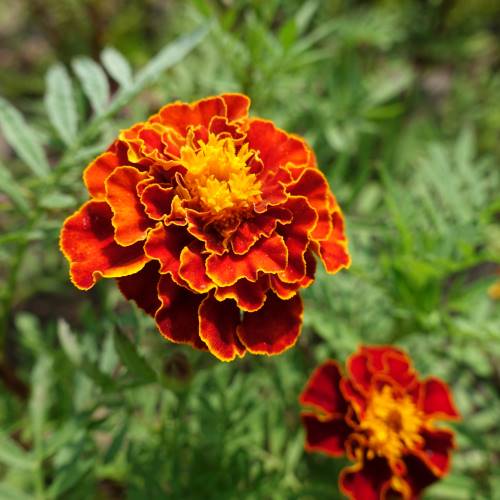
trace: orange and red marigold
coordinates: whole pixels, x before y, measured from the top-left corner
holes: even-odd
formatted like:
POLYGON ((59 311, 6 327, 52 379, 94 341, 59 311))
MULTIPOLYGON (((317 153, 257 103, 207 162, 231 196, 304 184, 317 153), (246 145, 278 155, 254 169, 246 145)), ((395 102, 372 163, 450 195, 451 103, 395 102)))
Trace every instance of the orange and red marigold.
POLYGON ((446 474, 449 468, 451 451, 454 446, 454 437, 451 430, 434 426, 439 419, 454 420, 460 419, 447 385, 440 380, 432 377, 421 381, 404 352, 392 347, 375 347, 363 347, 347 361, 347 375, 343 375, 337 362, 330 360, 318 367, 312 375, 300 397, 300 403, 315 410, 302 413, 302 421, 306 431, 306 450, 322 452, 336 458, 345 454, 356 463, 343 470, 339 480, 341 490, 350 498, 356 500, 375 500, 386 498, 414 499, 419 497, 423 489, 446 474))
POLYGON ((310 285, 314 278, 317 254, 330 274, 349 266, 342 213, 308 145, 300 138, 280 130, 272 122, 248 116, 250 101, 245 95, 225 94, 189 104, 177 102, 166 106, 146 121, 121 132, 117 140, 84 170, 84 181, 92 198, 64 222, 59 246, 70 263, 71 279, 78 288, 88 290, 100 277, 117 278, 121 292, 154 318, 162 335, 173 342, 185 343, 210 352, 222 360, 231 360, 247 351, 256 354, 278 354, 294 344, 300 332, 303 310, 299 290, 310 285))

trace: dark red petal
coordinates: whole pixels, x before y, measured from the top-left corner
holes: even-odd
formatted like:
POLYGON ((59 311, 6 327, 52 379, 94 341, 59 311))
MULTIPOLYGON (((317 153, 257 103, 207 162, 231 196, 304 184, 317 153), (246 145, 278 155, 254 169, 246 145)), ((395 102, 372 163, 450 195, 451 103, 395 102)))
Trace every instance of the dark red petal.
POLYGON ((290 163, 298 165, 306 165, 310 160, 311 153, 304 141, 277 128, 272 122, 260 119, 250 119, 248 123, 247 138, 250 148, 259 152, 260 157, 267 168, 276 168, 290 163))
POLYGON ((172 207, 172 200, 175 195, 175 190, 171 187, 165 187, 158 184, 148 184, 143 191, 141 195, 141 201, 145 208, 146 215, 155 220, 161 220, 166 215, 170 214, 172 207))
POLYGON ((404 478, 409 486, 411 491, 411 500, 421 498, 421 494, 424 489, 439 479, 420 458, 414 455, 408 455, 404 458, 404 462, 407 472, 404 478))
POLYGON ((339 479, 339 484, 342 491, 352 500, 379 500, 384 498, 383 493, 389 489, 389 485, 392 477, 392 472, 385 459, 376 457, 372 460, 367 460, 362 464, 356 464, 343 470, 339 479))
POLYGON ((117 278, 118 285, 120 290, 127 300, 132 300, 142 309, 148 314, 154 317, 155 312, 161 305, 158 295, 157 286, 160 278, 159 269, 159 263, 155 261, 151 261, 139 272, 130 276, 117 278))
POLYGON ((284 271, 278 275, 283 282, 296 282, 302 280, 306 274, 306 265, 305 254, 310 242, 310 234, 316 224, 317 218, 316 212, 311 207, 306 199, 302 197, 290 197, 285 206, 293 213, 293 219, 291 223, 283 227, 278 230, 283 237, 288 250, 288 258, 287 265, 284 271))
POLYGON ((332 360, 328 360, 317 368, 315 370, 308 381, 302 393, 299 398, 300 403, 303 405, 313 406, 329 414, 344 415, 347 409, 347 404, 343 395, 340 389, 340 382, 342 378, 341 371, 337 362, 332 360))
POLYGON ((173 282, 170 276, 164 274, 160 279, 158 286, 158 294, 162 304, 155 314, 155 319, 160 332, 164 337, 173 342, 178 343, 188 344, 198 349, 207 350, 206 346, 199 336, 199 332, 198 309, 205 295, 193 293, 173 282))
POLYGON ((362 415, 366 409, 367 403, 366 395, 362 392, 354 385, 352 381, 344 377, 340 382, 340 388, 346 400, 356 409, 357 413, 362 415))
POLYGON ((228 287, 218 287, 215 292, 215 298, 220 301, 227 299, 234 299, 238 308, 245 311, 254 312, 260 309, 265 302, 269 288, 269 278, 266 274, 258 278, 256 282, 251 282, 245 279, 238 280, 235 284, 228 287))
POLYGON ((426 414, 437 418, 457 420, 460 419, 460 414, 456 409, 453 402, 452 396, 448 387, 445 383, 438 379, 433 377, 430 377, 421 384, 420 397, 420 404, 422 409, 426 414))
POLYGON ((226 104, 227 110, 227 116, 230 121, 237 120, 243 118, 247 118, 251 102, 249 98, 245 95, 236 93, 227 93, 220 96, 226 104))
POLYGON ((447 429, 429 429, 425 428, 421 430, 421 434, 424 439, 424 443, 422 449, 414 453, 431 469, 432 473, 439 477, 444 476, 449 470, 451 459, 451 452, 454 447, 454 437, 453 432, 447 429))
POLYGON ((180 261, 180 255, 183 248, 188 244, 189 240, 188 235, 184 227, 172 224, 167 227, 160 223, 156 228, 149 232, 144 248, 146 253, 150 258, 159 260, 161 265, 160 272, 163 274, 170 273, 175 281, 178 281, 178 277, 180 261))
POLYGON ((294 296, 301 287, 300 282, 292 283, 286 283, 282 281, 275 275, 270 275, 270 281, 271 287, 278 297, 284 300, 287 300, 294 296))
POLYGON ((83 176, 84 182, 89 192, 94 198, 103 200, 106 194, 105 181, 110 174, 120 165, 120 161, 117 155, 112 152, 105 152, 99 156, 88 165, 84 171, 83 176))
POLYGON ((145 256, 142 243, 138 243, 124 248, 114 241, 114 230, 111 220, 113 214, 107 202, 91 200, 86 203, 76 212, 65 220, 60 237, 60 247, 63 253, 70 263, 70 273, 72 281, 78 288, 86 290, 92 287, 100 277, 117 277, 130 275, 136 273, 142 269, 149 259, 145 256))
POLYGON ((106 180, 106 200, 111 207, 113 212, 112 224, 115 228, 115 238, 116 242, 122 245, 127 246, 142 240, 146 237, 146 231, 155 224, 146 214, 139 198, 137 191, 137 184, 149 178, 149 173, 142 172, 133 167, 117 167, 109 176, 106 180))
POLYGON ((211 254, 206 261, 207 275, 219 286, 229 286, 234 284, 239 279, 244 278, 252 281, 256 281, 259 273, 277 273, 285 268, 287 260, 287 249, 281 237, 275 234, 269 238, 260 240, 253 245, 245 255, 238 255, 228 252, 222 255, 211 254))
POLYGON ((369 391, 372 380, 372 373, 368 366, 368 357, 361 349, 361 352, 351 355, 348 359, 346 364, 348 372, 352 381, 356 387, 366 393, 369 391))
POLYGON ((244 313, 242 325, 238 328, 238 335, 241 341, 248 351, 254 354, 267 354, 272 355, 280 353, 294 345, 298 338, 302 324, 303 306, 299 294, 288 300, 281 300, 273 292, 268 292, 267 300, 261 309, 254 313, 244 313))
POLYGON ((301 419, 306 431, 306 437, 305 450, 312 452, 321 452, 334 457, 338 457, 345 454, 345 442, 347 438, 352 431, 351 427, 346 424, 345 420, 341 417, 325 418, 321 418, 313 414, 305 413, 301 415, 301 419))
POLYGON ((203 301, 199 309, 200 336, 208 347, 209 351, 221 361, 231 361, 237 356, 242 356, 245 350, 237 336, 237 328, 240 322, 240 313, 238 309, 232 301, 219 302, 209 294, 203 301))
POLYGON ((190 288, 199 293, 205 293, 215 286, 206 273, 205 262, 206 258, 203 254, 203 247, 201 243, 197 241, 192 243, 187 247, 183 248, 179 258, 179 275, 190 287, 190 288))
POLYGON ((401 351, 395 349, 390 352, 386 353, 384 357, 384 363, 387 372, 390 377, 399 384, 402 388, 407 389, 414 385, 417 379, 416 374, 412 368, 411 362, 407 356, 401 351))

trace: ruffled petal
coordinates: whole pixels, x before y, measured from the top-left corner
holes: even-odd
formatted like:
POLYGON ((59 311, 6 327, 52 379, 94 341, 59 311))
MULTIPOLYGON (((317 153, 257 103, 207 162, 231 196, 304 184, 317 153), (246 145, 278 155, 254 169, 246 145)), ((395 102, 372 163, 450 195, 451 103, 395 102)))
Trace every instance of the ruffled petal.
POLYGON ((222 94, 221 97, 224 101, 226 105, 227 109, 227 119, 231 121, 247 118, 251 102, 249 98, 245 95, 236 93, 229 93, 225 94, 222 94))
POLYGON ((238 280, 234 285, 227 287, 218 287, 215 292, 215 298, 220 301, 227 299, 234 299, 239 309, 250 312, 254 312, 260 309, 264 304, 267 297, 267 292, 269 289, 269 277, 266 275, 259 277, 256 282, 251 282, 245 279, 238 280))
POLYGON ((265 305, 255 313, 244 313, 243 321, 238 330, 238 335, 242 343, 248 351, 254 354, 265 354, 272 355, 279 354, 294 345, 298 338, 302 324, 303 306, 299 294, 288 300, 282 300, 269 291, 265 305))
POLYGON ((84 182, 91 196, 100 200, 104 200, 106 192, 105 185, 105 181, 110 174, 120 165, 120 161, 117 155, 113 152, 105 152, 99 156, 88 165, 84 171, 83 176, 84 182))
POLYGON ((454 447, 454 436, 452 431, 445 429, 429 429, 423 428, 420 435, 424 438, 424 443, 421 449, 415 451, 414 454, 422 460, 431 470, 434 475, 441 477, 448 473, 451 460, 451 452, 454 447))
POLYGON ((114 241, 114 230, 111 220, 113 214, 107 202, 91 200, 86 203, 76 212, 65 220, 60 237, 60 247, 63 253, 70 263, 70 273, 72 281, 78 288, 86 290, 92 287, 100 277, 115 277, 126 276, 136 273, 141 270, 149 259, 145 256, 142 243, 138 243, 124 248, 114 241))
POLYGON ((385 498, 384 492, 389 491, 392 472, 385 459, 376 457, 372 460, 366 460, 363 464, 359 463, 344 469, 341 473, 339 480, 339 484, 342 491, 352 500, 379 500, 385 498))
POLYGON ((258 151, 261 159, 266 167, 273 169, 290 163, 296 165, 304 165, 308 164, 312 153, 306 145, 304 141, 277 128, 272 122, 260 119, 250 119, 248 123, 247 138, 250 148, 258 151))
POLYGON ((137 273, 126 277, 121 277, 117 279, 119 289, 127 300, 132 300, 142 309, 148 314, 154 317, 155 312, 160 307, 161 303, 158 297, 158 293, 157 288, 160 277, 159 270, 159 262, 152 261, 147 263, 143 269, 137 273))
POLYGON ((205 295, 195 294, 173 282, 170 276, 164 274, 160 279, 158 285, 158 295, 161 302, 161 306, 157 311, 155 315, 155 320, 159 330, 162 335, 169 340, 176 343, 188 344, 198 349, 207 350, 206 345, 199 336, 199 332, 198 309, 205 295))
POLYGON ((250 281, 256 281, 259 273, 276 273, 281 271, 286 267, 287 259, 287 249, 282 237, 274 235, 266 239, 263 238, 253 245, 245 255, 238 255, 231 252, 227 252, 221 255, 213 254, 209 256, 206 262, 207 275, 219 286, 230 286, 240 279, 244 278, 250 281))
POLYGON ((121 245, 128 246, 146 238, 146 231, 155 224, 146 214, 138 196, 137 187, 138 183, 149 178, 149 174, 145 172, 141 172, 133 167, 117 167, 108 177, 105 182, 106 188, 106 200, 110 206, 113 212, 112 224, 115 228, 115 241, 121 245))
POLYGON ((221 361, 231 361, 237 356, 242 356, 245 350, 237 336, 237 328, 240 322, 240 313, 238 309, 232 301, 218 302, 212 295, 208 295, 201 304, 199 311, 200 336, 208 347, 209 351, 221 361))
POLYGON ((356 388, 366 394, 369 391, 372 379, 372 373, 369 368, 368 363, 368 358, 363 351, 353 354, 348 359, 346 365, 351 380, 356 388))
POLYGON ((279 230, 283 237, 288 250, 288 259, 286 268, 278 277, 285 282, 296 282, 302 280, 306 274, 306 265, 305 254, 310 242, 310 234, 316 223, 317 219, 316 213, 305 198, 301 197, 290 197, 285 206, 293 213, 293 221, 279 230))
POLYGON ((172 209, 172 201, 175 194, 175 189, 171 187, 166 187, 159 184, 150 184, 145 187, 141 195, 141 201, 145 208, 145 212, 150 219, 158 220, 162 220, 164 216, 169 215, 172 209))
POLYGON ((149 232, 144 248, 147 255, 152 259, 158 259, 161 265, 160 272, 162 274, 170 273, 174 280, 178 283, 180 259, 181 250, 188 244, 189 239, 184 227, 175 225, 164 226, 163 224, 160 224, 149 232))
POLYGON ((224 101, 220 96, 200 100, 190 104, 178 102, 166 105, 158 113, 149 119, 153 123, 157 122, 172 128, 178 133, 185 137, 188 127, 199 126, 208 128, 211 119, 215 116, 226 116, 227 111, 224 101))
POLYGON ((405 482, 409 487, 411 494, 411 499, 414 500, 421 498, 422 491, 430 485, 439 479, 421 459, 414 455, 408 455, 404 458, 404 462, 406 469, 405 482))
POLYGON ((439 418, 451 420, 456 420, 460 419, 460 415, 454 405, 451 393, 447 385, 437 378, 430 377, 421 384, 420 393, 420 404, 422 409, 426 414, 435 418, 439 418))
POLYGON ((305 413, 301 415, 301 419, 306 431, 306 436, 305 449, 310 452, 321 452, 333 457, 339 457, 345 454, 345 442, 352 430, 342 417, 320 418, 314 414, 305 413))
POLYGON ((206 257, 202 254, 203 248, 201 242, 193 242, 188 247, 184 247, 180 254, 179 263, 179 275, 182 280, 189 284, 190 288, 198 293, 205 293, 215 286, 206 273, 205 262, 206 257))
POLYGON ((302 405, 312 406, 331 415, 339 415, 343 416, 347 410, 347 403, 340 389, 340 383, 342 376, 340 368, 337 361, 329 360, 316 368, 299 398, 299 400, 302 405))

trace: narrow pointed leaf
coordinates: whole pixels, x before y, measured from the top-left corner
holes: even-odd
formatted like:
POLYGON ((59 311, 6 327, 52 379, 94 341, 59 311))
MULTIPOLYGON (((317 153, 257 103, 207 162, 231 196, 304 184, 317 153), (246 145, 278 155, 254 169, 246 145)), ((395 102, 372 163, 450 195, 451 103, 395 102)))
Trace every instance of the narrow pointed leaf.
POLYGON ((157 376, 155 372, 138 352, 136 348, 128 338, 120 334, 115 334, 114 337, 115 348, 122 362, 132 374, 136 376, 145 382, 149 383, 157 380, 157 376))
POLYGON ((84 92, 90 103, 96 115, 100 115, 107 108, 110 93, 108 80, 106 75, 102 68, 90 58, 84 57, 79 57, 72 62, 72 68, 80 81, 84 92))
POLYGON ((29 453, 24 450, 8 436, 4 433, 0 433, 0 462, 8 466, 20 469, 28 470, 32 470, 37 466, 36 461, 29 453))
POLYGON ((0 163, 0 191, 7 195, 18 210, 25 216, 29 216, 30 212, 30 207, 26 199, 22 188, 19 186, 6 166, 0 163))
POLYGON ((111 77, 123 87, 127 87, 131 85, 133 80, 132 70, 126 58, 117 50, 111 47, 106 47, 101 54, 101 62, 111 77))
POLYGON ((19 111, 4 99, 0 97, 0 127, 6 140, 18 155, 35 174, 40 177, 44 177, 48 175, 49 171, 49 165, 42 147, 34 131, 28 125, 19 111))
POLYGON ((65 144, 69 146, 74 142, 77 131, 78 116, 72 83, 68 73, 64 66, 60 64, 56 64, 49 69, 46 76, 46 84, 47 88, 45 96, 45 104, 49 118, 56 131, 65 144))

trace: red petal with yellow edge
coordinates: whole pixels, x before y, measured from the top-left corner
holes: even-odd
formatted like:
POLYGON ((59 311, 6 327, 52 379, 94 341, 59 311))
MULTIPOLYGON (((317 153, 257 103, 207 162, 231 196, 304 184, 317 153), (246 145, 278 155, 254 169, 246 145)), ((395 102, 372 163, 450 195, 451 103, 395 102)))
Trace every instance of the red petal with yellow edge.
POLYGON ((287 300, 294 296, 301 287, 300 282, 292 283, 286 283, 280 280, 278 276, 272 275, 270 277, 270 281, 271 287, 278 297, 282 299, 287 300))
POLYGON ((145 252, 150 258, 159 260, 161 265, 160 272, 162 274, 170 273, 175 281, 178 281, 178 273, 180 262, 180 255, 182 250, 188 243, 189 239, 184 227, 173 225, 166 226, 160 224, 149 232, 144 248, 145 252))
POLYGON ((146 238, 146 230, 150 228, 156 223, 148 218, 141 203, 137 193, 137 184, 149 178, 149 174, 145 172, 141 172, 133 167, 117 167, 112 174, 106 180, 106 200, 111 207, 113 212, 112 224, 115 228, 115 239, 118 244, 126 246, 130 245, 146 238))
POLYGON ((161 304, 158 295, 157 286, 160 278, 159 269, 159 262, 152 261, 147 263, 143 269, 137 273, 130 276, 122 277, 117 279, 118 285, 120 290, 127 300, 132 300, 142 309, 148 314, 154 317, 155 313, 161 304))
POLYGON ((416 500, 421 498, 422 491, 430 485, 439 479, 422 460, 414 455, 408 455, 404 458, 404 462, 407 472, 405 475, 404 479, 410 490, 411 500, 416 500))
POLYGON ((303 306, 299 294, 288 300, 280 300, 273 292, 268 292, 267 300, 261 309, 254 313, 244 313, 243 321, 238 330, 238 335, 242 343, 248 351, 254 354, 265 354, 272 355, 279 354, 294 345, 300 334, 302 324, 303 306))
POLYGON ((460 415, 454 405, 450 391, 447 385, 439 379, 431 377, 427 379, 421 384, 420 391, 420 408, 428 415, 437 418, 452 420, 456 420, 460 419, 460 415))
POLYGON ((158 294, 162 304, 155 314, 155 320, 161 334, 170 341, 177 343, 188 344, 198 349, 207 350, 205 343, 199 338, 199 331, 198 310, 202 300, 206 296, 199 294, 195 294, 183 287, 176 285, 168 275, 162 275, 158 285, 158 294))
POLYGON ((320 418, 313 414, 305 413, 300 416, 306 432, 305 450, 311 452, 321 452, 333 457, 339 457, 345 454, 345 441, 352 431, 345 421, 342 417, 324 418, 320 418))
POLYGON ((120 164, 120 162, 116 154, 112 152, 107 152, 102 154, 89 164, 84 171, 83 176, 84 182, 91 196, 97 199, 104 200, 106 192, 105 185, 105 181, 108 177, 120 164))
POLYGON ((145 208, 145 213, 151 218, 155 220, 161 220, 166 215, 170 214, 172 207, 172 200, 175 195, 175 190, 171 187, 165 187, 158 184, 148 184, 143 191, 141 195, 141 201, 145 208))
POLYGON ((227 117, 230 121, 237 120, 243 118, 247 118, 251 102, 249 98, 245 95, 236 93, 228 93, 226 94, 222 94, 221 97, 224 101, 226 105, 227 109, 227 117))
POLYGON ((350 500, 380 500, 386 498, 385 492, 389 491, 392 472, 385 459, 377 457, 372 460, 367 460, 362 464, 356 464, 350 467, 343 469, 339 478, 339 485, 342 492, 347 495, 350 500))
POLYGON ((188 222, 187 231, 200 241, 204 242, 206 249, 217 254, 221 254, 225 251, 225 247, 223 243, 223 239, 213 226, 206 223, 205 216, 206 214, 198 212, 189 208, 185 214, 187 222, 188 222))
POLYGON ((304 165, 309 162, 311 153, 304 141, 285 132, 275 127, 272 122, 260 119, 250 119, 248 123, 247 140, 251 149, 257 150, 265 166, 273 169, 290 163, 298 165, 304 165))
POLYGON ((317 248, 317 252, 328 273, 333 274, 344 268, 349 268, 351 261, 347 249, 345 245, 332 239, 319 242, 319 248, 317 248))
POLYGON ((359 390, 353 383, 350 379, 343 378, 340 383, 340 387, 341 391, 345 398, 350 404, 354 406, 359 414, 363 415, 366 409, 367 405, 367 401, 366 394, 359 390))
POLYGON ((265 276, 260 276, 256 282, 251 282, 245 279, 238 280, 234 285, 227 287, 218 287, 215 292, 215 298, 220 301, 227 299, 234 299, 238 307, 242 310, 250 312, 254 312, 258 310, 264 305, 266 298, 266 294, 269 289, 269 276, 263 275, 265 276))
POLYGON ((368 366, 368 358, 362 351, 359 353, 355 353, 349 357, 346 364, 349 375, 355 386, 366 394, 370 389, 372 378, 372 373, 368 366))
POLYGON ((213 116, 226 116, 226 106, 223 99, 217 96, 205 99, 189 104, 179 102, 167 105, 162 108, 157 115, 150 118, 151 123, 157 122, 172 128, 181 135, 185 136, 187 132, 188 127, 192 126, 201 125, 207 129, 213 116))
POLYGON ((131 275, 141 270, 149 259, 145 257, 142 242, 128 247, 123 247, 117 244, 114 239, 114 229, 111 222, 112 214, 111 208, 106 202, 91 200, 86 203, 65 221, 60 235, 60 248, 70 263, 70 272, 72 281, 78 288, 86 290, 92 287, 100 277, 117 277, 131 275))
POLYGON ((317 218, 316 212, 313 210, 304 197, 290 197, 285 206, 292 212, 293 216, 292 223, 277 230, 283 237, 288 250, 288 259, 286 268, 278 277, 285 282, 295 282, 303 279, 306 274, 306 261, 304 255, 309 245, 310 239, 310 233, 316 224, 317 218))
POLYGON ((239 341, 236 333, 238 324, 240 323, 240 312, 232 301, 219 302, 209 294, 203 301, 199 309, 199 317, 200 327, 199 334, 207 346, 210 352, 222 361, 231 361, 237 356, 242 356, 245 350, 239 341))
MULTIPOLYGON (((263 213, 269 205, 278 205, 283 203, 288 199, 289 195, 286 191, 286 186, 291 180, 291 176, 285 167, 280 167, 277 169, 264 169, 256 175, 261 185, 261 192, 262 200, 254 205, 254 208, 257 213, 263 213)), ((259 166, 259 163, 255 161, 255 165, 259 166)))
POLYGON ((231 245, 234 253, 242 255, 246 253, 253 244, 263 236, 270 237, 277 227, 278 223, 286 224, 292 221, 292 212, 282 207, 270 207, 265 213, 257 214, 252 218, 243 221, 231 237, 231 245))
POLYGON ((238 279, 245 278, 251 281, 256 281, 259 272, 268 273, 275 273, 281 271, 285 268, 287 261, 287 250, 282 238, 276 235, 266 239, 261 239, 251 247, 247 254, 243 255, 238 255, 228 252, 222 255, 213 254, 209 256, 206 262, 207 274, 218 286, 229 286, 234 284, 238 279))
MULTIPOLYGON (((243 133, 237 123, 230 123, 227 118, 217 116, 211 119, 207 133, 207 137, 209 132, 216 135, 220 138, 227 137, 232 138, 233 142, 238 145, 242 144, 246 136, 244 132, 243 133)), ((203 142, 207 142, 208 136, 207 139, 203 142)))
POLYGON ((399 386, 407 390, 417 382, 416 374, 412 368, 411 363, 406 355, 402 352, 393 348, 392 350, 386 353, 383 358, 384 368, 390 378, 399 384, 399 386))
POLYGON ((312 406, 330 415, 343 416, 347 410, 347 403, 340 389, 340 382, 342 378, 341 371, 337 362, 332 360, 328 360, 317 368, 315 370, 309 379, 304 389, 299 398, 299 402, 303 405, 312 406))
POLYGON ((294 184, 288 187, 288 190, 292 195, 305 197, 310 205, 314 208, 318 217, 317 222, 311 237, 316 240, 322 240, 329 237, 333 229, 332 221, 329 208, 329 188, 327 180, 321 172, 317 169, 308 168, 303 170, 302 174, 294 184))
POLYGON ((444 429, 429 429, 423 428, 420 433, 424 439, 424 443, 421 450, 414 450, 414 454, 419 458, 431 469, 432 473, 439 477, 444 476, 449 471, 451 459, 451 452, 454 447, 454 435, 450 430, 444 429))
POLYGON ((215 286, 213 282, 209 278, 206 273, 205 266, 205 256, 202 255, 203 247, 200 242, 193 242, 188 247, 184 247, 180 255, 179 275, 190 287, 190 288, 199 293, 205 293, 215 286))

